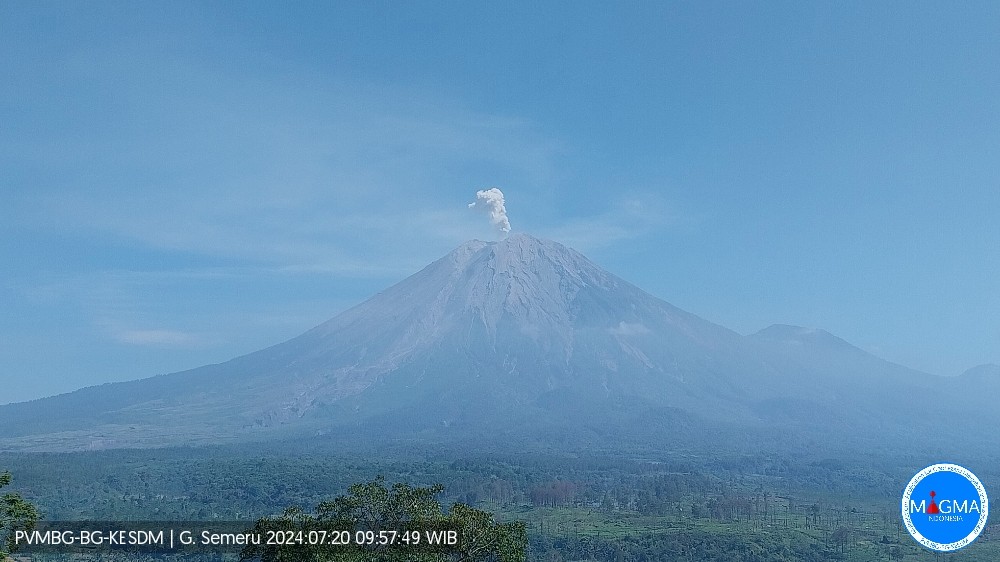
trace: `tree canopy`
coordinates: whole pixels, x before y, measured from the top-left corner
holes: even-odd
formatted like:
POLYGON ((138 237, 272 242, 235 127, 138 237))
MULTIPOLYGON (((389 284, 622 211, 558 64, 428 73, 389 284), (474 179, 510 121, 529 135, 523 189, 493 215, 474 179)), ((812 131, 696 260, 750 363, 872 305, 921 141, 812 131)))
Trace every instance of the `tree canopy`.
MULTIPOLYGON (((18 530, 28 530, 33 528, 39 517, 37 510, 32 504, 23 499, 20 495, 13 493, 6 493, 0 497, 0 560, 5 559, 9 553, 14 550, 14 532, 18 530)), ((10 485, 12 481, 12 475, 8 472, 2 472, 0 476, 0 490, 10 485)))
POLYGON ((351 486, 347 494, 317 505, 316 514, 308 514, 297 508, 288 508, 281 517, 260 519, 254 530, 263 536, 275 532, 288 540, 284 545, 257 545, 246 548, 241 555, 243 560, 259 559, 265 562, 309 561, 396 562, 522 562, 526 559, 527 536, 523 522, 499 523, 492 514, 456 502, 446 513, 436 498, 444 486, 413 487, 401 482, 387 487, 383 477, 351 486), (457 541, 432 541, 431 537, 447 537, 449 532, 457 541), (338 533, 341 540, 331 540, 332 533, 338 533))

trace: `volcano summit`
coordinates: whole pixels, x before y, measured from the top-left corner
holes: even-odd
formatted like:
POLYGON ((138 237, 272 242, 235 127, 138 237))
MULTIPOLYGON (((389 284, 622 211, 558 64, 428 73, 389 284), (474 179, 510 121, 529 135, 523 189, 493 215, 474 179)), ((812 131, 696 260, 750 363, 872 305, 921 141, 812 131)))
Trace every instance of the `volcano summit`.
POLYGON ((853 439, 903 426, 915 417, 906 400, 935 393, 946 397, 955 383, 883 361, 821 330, 776 325, 747 337, 678 309, 605 271, 575 251, 551 241, 516 233, 499 242, 469 241, 412 276, 294 339, 221 364, 124 383, 108 384, 46 399, 0 407, 0 450, 72 450, 115 447, 149 447, 297 438, 499 442, 632 444, 670 442, 714 430, 734 432, 771 431, 823 435, 837 428, 853 439))

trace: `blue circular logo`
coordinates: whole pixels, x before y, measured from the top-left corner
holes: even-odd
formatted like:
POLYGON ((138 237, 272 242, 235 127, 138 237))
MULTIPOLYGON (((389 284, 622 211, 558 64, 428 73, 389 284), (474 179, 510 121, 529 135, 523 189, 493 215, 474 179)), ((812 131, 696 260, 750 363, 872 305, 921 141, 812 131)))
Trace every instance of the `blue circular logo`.
POLYGON ((904 491, 902 499, 902 517, 907 530, 916 541, 929 549, 941 552, 955 551, 972 543, 985 528, 988 516, 988 499, 984 486, 972 472, 956 464, 935 464, 920 471, 911 479, 904 491))

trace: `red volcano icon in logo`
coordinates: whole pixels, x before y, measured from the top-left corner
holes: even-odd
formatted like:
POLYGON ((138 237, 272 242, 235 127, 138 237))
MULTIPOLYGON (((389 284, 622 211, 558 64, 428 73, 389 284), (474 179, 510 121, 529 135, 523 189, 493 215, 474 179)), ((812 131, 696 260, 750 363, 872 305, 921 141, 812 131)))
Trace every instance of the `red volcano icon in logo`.
POLYGON ((927 509, 926 514, 939 514, 940 512, 938 507, 934 499, 936 495, 936 491, 930 491, 931 501, 927 509))

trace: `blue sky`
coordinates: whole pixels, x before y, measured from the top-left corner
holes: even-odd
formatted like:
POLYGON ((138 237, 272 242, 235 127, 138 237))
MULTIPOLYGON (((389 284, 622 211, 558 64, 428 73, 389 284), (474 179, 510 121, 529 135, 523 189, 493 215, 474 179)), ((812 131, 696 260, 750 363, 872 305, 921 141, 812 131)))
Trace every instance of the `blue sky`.
POLYGON ((0 5, 0 403, 31 399, 94 384, 144 377, 226 360, 294 336, 418 269, 468 239, 493 236, 486 218, 465 208, 479 188, 503 188, 513 229, 564 242, 657 297, 746 334, 776 322, 824 328, 882 357, 946 376, 1000 358, 1000 7, 995 3, 533 3, 462 2, 254 3, 51 3, 16 1, 0 5))

